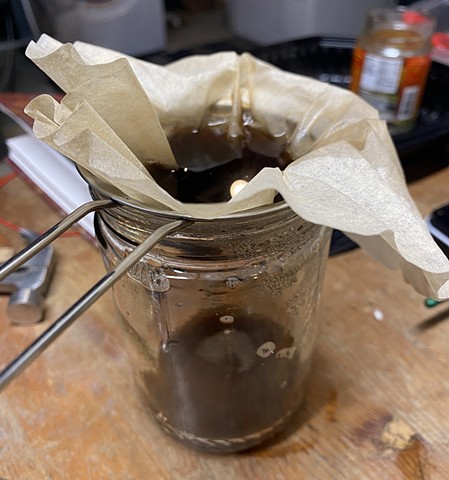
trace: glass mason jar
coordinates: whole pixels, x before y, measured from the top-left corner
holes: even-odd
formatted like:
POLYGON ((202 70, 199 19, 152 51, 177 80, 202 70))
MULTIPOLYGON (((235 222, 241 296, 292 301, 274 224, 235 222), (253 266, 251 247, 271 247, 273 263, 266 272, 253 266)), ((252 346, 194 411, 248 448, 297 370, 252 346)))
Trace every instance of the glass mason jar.
MULTIPOLYGON (((138 386, 149 409, 164 430, 176 438, 192 446, 211 451, 224 452, 242 450, 261 442, 276 433, 297 409, 301 401, 317 330, 317 308, 329 243, 329 228, 305 222, 283 203, 275 205, 210 221, 198 219, 182 230, 168 236, 138 262, 113 288, 113 294, 128 341, 129 355, 138 386)), ((125 205, 96 213, 96 233, 106 266, 111 268, 157 228, 180 216, 125 205)), ((94 198, 105 198, 93 189, 94 198)))

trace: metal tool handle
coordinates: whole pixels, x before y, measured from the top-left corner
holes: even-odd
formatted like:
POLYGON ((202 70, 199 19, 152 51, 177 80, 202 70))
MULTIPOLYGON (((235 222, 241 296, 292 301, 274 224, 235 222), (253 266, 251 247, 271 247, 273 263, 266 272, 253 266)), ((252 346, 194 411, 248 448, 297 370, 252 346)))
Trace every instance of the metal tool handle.
MULTIPOLYGON (((156 230, 144 241, 139 245, 77 301, 27 348, 0 373, 0 391, 4 388, 35 359, 86 310, 150 250, 166 236, 184 227, 191 222, 187 220, 177 220, 161 227, 156 230)), ((17 268, 31 256, 27 253, 21 257, 23 251, 9 262, 17 268), (20 256, 20 261, 14 259, 20 256)), ((48 232, 39 238, 34 249, 35 253, 48 244, 48 232), (39 239, 44 245, 40 244, 39 239)), ((105 208, 113 206, 111 201, 108 205, 99 206, 99 208, 105 208)), ((14 268, 7 269, 9 274, 14 268)))
POLYGON ((56 224, 29 244, 16 255, 4 263, 0 267, 0 282, 14 271, 47 246, 59 236, 88 214, 92 212, 117 206, 119 205, 111 200, 98 200, 83 204, 66 217, 60 222, 56 224))

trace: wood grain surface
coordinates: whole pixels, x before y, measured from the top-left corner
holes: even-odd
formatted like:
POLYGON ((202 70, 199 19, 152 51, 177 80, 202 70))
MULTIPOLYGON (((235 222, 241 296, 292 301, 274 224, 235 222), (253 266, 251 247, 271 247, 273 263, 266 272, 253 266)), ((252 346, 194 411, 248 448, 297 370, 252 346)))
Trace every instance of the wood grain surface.
MULTIPOLYGON (((385 269, 359 249, 329 259, 321 305, 321 326, 306 396, 302 407, 285 433, 264 448, 240 454, 222 455, 200 453, 185 447, 162 433, 149 417, 143 404, 135 395, 111 296, 107 293, 0 395, 0 478, 8 480, 93 480, 112 479, 135 480, 231 480, 251 479, 290 480, 296 479, 327 480, 351 479, 446 480, 449 476, 449 305, 444 303, 432 309, 425 308, 422 298, 404 282, 399 273, 385 269)), ((56 271, 47 297, 44 323, 32 326, 12 326, 6 315, 7 296, 0 296, 0 367, 4 366, 104 273, 103 265, 94 244, 80 237, 58 239, 55 244, 57 259, 56 271)), ((34 230, 46 229, 60 218, 59 214, 19 177, 0 189, 0 217, 34 230)), ((443 170, 410 186, 411 192, 423 214, 441 204, 449 202, 449 170, 443 170)), ((27 101, 26 97, 0 94, 0 100, 19 111, 27 101)), ((15 232, 0 226, 0 233, 13 247, 20 247, 21 240, 15 232)))

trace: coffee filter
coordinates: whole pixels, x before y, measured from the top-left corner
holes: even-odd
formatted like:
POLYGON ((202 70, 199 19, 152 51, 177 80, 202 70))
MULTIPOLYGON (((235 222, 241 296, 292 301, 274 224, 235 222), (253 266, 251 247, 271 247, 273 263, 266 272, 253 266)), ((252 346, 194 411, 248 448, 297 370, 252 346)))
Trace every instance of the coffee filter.
POLYGON ((419 292, 432 298, 449 298, 449 261, 432 239, 421 216, 407 190, 400 163, 385 123, 379 119, 377 111, 351 92, 305 77, 285 72, 247 54, 239 55, 232 52, 189 57, 163 67, 99 47, 79 42, 64 45, 44 34, 38 41, 29 43, 26 53, 66 94, 60 103, 48 95, 37 96, 24 110, 33 118, 35 135, 68 157, 104 184, 108 184, 141 204, 198 218, 212 219, 272 203, 276 194, 280 193, 291 208, 305 220, 341 230, 388 268, 400 268, 405 278, 419 292), (231 139, 241 135, 242 118, 248 118, 257 127, 285 143, 292 162, 282 171, 277 168, 264 168, 238 193, 227 203, 188 204, 178 201, 157 185, 146 169, 154 163, 171 168, 178 167, 167 138, 183 129, 198 129, 208 125, 221 125, 231 139))

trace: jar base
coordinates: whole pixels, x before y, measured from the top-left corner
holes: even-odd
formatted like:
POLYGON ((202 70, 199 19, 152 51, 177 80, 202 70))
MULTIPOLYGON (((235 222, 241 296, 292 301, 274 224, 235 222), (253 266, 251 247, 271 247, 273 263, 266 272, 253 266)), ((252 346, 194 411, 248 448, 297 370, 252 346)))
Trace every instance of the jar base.
POLYGON ((280 432, 285 425, 291 418, 295 412, 290 410, 283 418, 278 420, 275 424, 270 427, 254 433, 240 437, 234 438, 204 438, 188 432, 177 429, 168 423, 165 416, 161 413, 152 415, 162 430, 170 436, 184 444, 194 449, 213 453, 229 453, 247 450, 259 445, 267 441, 280 432))

